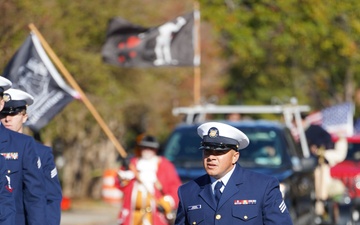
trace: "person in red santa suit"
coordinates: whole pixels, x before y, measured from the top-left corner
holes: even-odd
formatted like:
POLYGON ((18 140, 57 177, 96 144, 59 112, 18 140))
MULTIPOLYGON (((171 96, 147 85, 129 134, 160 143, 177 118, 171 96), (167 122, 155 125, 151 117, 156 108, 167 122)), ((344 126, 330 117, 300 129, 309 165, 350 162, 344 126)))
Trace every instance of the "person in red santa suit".
POLYGON ((175 218, 176 209, 178 202, 177 190, 181 183, 180 179, 173 164, 164 157, 157 155, 159 144, 154 136, 144 135, 138 145, 140 155, 136 157, 131 158, 129 163, 118 170, 119 175, 117 183, 117 187, 123 192, 123 203, 119 215, 118 224, 125 225, 171 225, 175 218))

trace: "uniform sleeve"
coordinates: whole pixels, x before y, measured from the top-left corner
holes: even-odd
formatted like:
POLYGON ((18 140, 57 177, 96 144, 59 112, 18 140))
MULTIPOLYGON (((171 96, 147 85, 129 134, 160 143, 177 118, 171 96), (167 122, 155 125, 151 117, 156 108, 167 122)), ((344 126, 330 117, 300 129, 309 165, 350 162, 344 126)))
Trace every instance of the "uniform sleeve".
MULTIPOLYGON (((0 208, 0 224, 3 225, 14 225, 15 223, 15 202, 13 194, 11 189, 11 185, 10 184, 9 186, 9 181, 6 176, 6 160, 0 154, 0 203, 1 201, 0 208)), ((10 183, 11 184, 11 180, 10 183)))
POLYGON ((175 225, 185 225, 185 224, 186 219, 185 221, 186 214, 185 216, 185 211, 184 207, 182 203, 181 190, 181 188, 179 188, 178 191, 178 197, 179 201, 176 215, 175 221, 175 225))
POLYGON ((46 208, 47 216, 48 225, 59 225, 61 217, 61 208, 62 192, 60 183, 57 172, 57 169, 55 165, 54 158, 52 151, 52 149, 44 146, 46 148, 42 149, 45 151, 44 155, 44 159, 42 159, 43 165, 42 164, 45 177, 46 194, 47 210, 46 208))
POLYGON ((272 225, 283 224, 292 225, 293 223, 291 219, 291 217, 284 201, 282 197, 282 195, 279 188, 279 184, 278 180, 272 177, 271 179, 270 179, 264 194, 263 214, 264 220, 263 218, 264 224, 265 225, 272 225))
POLYGON ((40 159, 36 152, 36 145, 34 139, 30 138, 26 140, 24 152, 23 165, 23 183, 24 205, 28 225, 41 225, 46 224, 46 217, 45 213, 46 205, 45 194, 46 192, 45 187, 44 176, 40 159))

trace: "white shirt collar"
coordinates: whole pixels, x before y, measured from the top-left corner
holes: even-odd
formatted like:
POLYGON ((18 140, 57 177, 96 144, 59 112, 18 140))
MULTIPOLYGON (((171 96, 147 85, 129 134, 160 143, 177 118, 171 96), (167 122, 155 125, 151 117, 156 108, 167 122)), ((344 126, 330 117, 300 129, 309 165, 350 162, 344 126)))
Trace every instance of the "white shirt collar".
POLYGON ((214 188, 217 182, 218 181, 222 181, 223 185, 223 186, 220 190, 222 193, 229 180, 236 166, 236 163, 233 168, 226 174, 221 178, 217 180, 214 178, 210 176, 212 189, 214 192, 214 188))

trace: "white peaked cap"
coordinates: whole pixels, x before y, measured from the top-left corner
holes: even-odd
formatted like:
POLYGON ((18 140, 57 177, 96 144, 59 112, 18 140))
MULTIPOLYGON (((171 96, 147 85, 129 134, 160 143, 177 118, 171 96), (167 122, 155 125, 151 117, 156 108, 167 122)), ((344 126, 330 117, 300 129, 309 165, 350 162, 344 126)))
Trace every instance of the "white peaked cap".
POLYGON ((199 149, 213 149, 214 146, 219 146, 219 148, 215 148, 215 150, 221 150, 232 149, 234 145, 237 149, 234 150, 240 150, 246 148, 249 144, 249 140, 247 136, 243 132, 236 128, 227 124, 218 122, 208 122, 199 126, 197 130, 198 134, 203 140, 203 147, 199 149))
POLYGON ((8 90, 10 87, 11 89, 12 84, 13 83, 9 80, 1 76, 0 77, 0 88, 2 88, 2 90, 0 90, 2 92, 8 90))
POLYGON ((5 108, 7 104, 8 105, 12 105, 11 103, 16 101, 18 102, 16 107, 21 106, 25 106, 25 105, 29 106, 29 105, 33 104, 34 100, 33 96, 23 91, 18 89, 10 88, 4 92, 4 97, 9 99, 5 99, 5 108), (23 104, 24 105, 19 105, 19 104, 23 104))

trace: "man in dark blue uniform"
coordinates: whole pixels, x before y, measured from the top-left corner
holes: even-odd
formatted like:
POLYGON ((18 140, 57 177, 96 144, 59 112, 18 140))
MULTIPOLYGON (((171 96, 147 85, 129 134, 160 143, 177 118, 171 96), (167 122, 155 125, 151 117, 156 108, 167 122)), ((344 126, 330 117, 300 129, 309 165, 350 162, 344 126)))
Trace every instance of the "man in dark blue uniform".
MULTIPOLYGON (((59 225, 61 217, 61 208, 62 192, 60 183, 58 177, 57 169, 55 165, 53 153, 51 148, 40 143, 36 141, 36 148, 37 152, 40 157, 43 170, 45 178, 46 194, 46 199, 47 203, 46 210, 46 215, 47 225, 59 225)), ((26 110, 28 106, 33 103, 33 97, 29 94, 21 90, 15 89, 10 89, 4 92, 4 97, 8 99, 5 103, 4 107, 0 114, 1 114, 1 123, 6 127, 11 130, 21 133, 23 133, 23 125, 26 121, 28 117, 26 110)))
POLYGON ((15 200, 12 191, 11 182, 8 177, 6 177, 7 173, 6 164, 4 157, 0 157, 0 225, 15 225, 15 217, 16 213, 15 204, 15 200))
MULTIPOLYGON (((15 225, 15 215, 16 211, 15 206, 15 200, 13 194, 13 190, 11 184, 11 180, 9 176, 7 176, 7 168, 8 168, 5 160, 4 157, 0 157, 0 225, 15 225)), ((9 88, 11 87, 12 83, 8 80, 2 77, 0 77, 0 110, 3 108, 4 102, 2 98, 3 96, 3 92, 9 88)))
POLYGON ((12 131, 6 128, 1 123, 0 128, 0 154, 5 158, 7 165, 7 176, 11 182, 10 184, 15 200, 16 211, 15 224, 18 225, 46 225, 45 216, 45 189, 44 176, 41 167, 41 162, 35 148, 35 141, 32 137, 12 131))
POLYGON ((207 122, 198 127, 198 134, 203 140, 200 148, 203 152, 203 165, 207 173, 196 179, 183 184, 178 190, 179 200, 177 215, 175 223, 177 225, 213 224, 220 225, 238 224, 251 225, 291 225, 292 223, 290 215, 283 200, 282 195, 279 189, 279 183, 277 179, 273 177, 248 170, 241 167, 237 162, 240 155, 239 151, 247 147, 249 143, 248 137, 238 129, 226 124, 215 122, 207 122))
POLYGON ((312 156, 317 159, 318 163, 314 171, 315 195, 315 220, 316 224, 324 223, 328 223, 329 218, 327 210, 329 211, 327 202, 331 196, 329 195, 330 189, 332 193, 338 193, 340 196, 345 190, 339 189, 332 185, 333 179, 331 176, 331 167, 343 161, 347 154, 348 146, 347 139, 342 134, 334 144, 331 134, 326 131, 320 124, 311 124, 311 121, 308 121, 308 114, 302 112, 301 116, 302 120, 302 126, 305 132, 308 146, 312 156))

